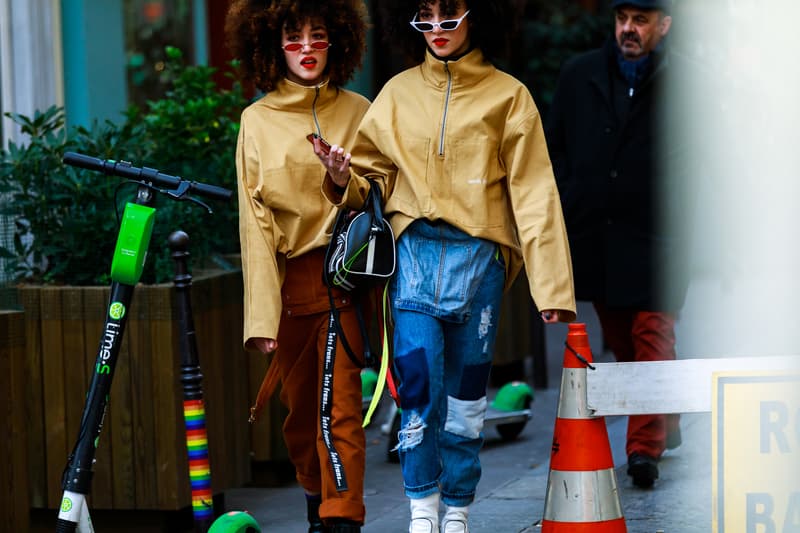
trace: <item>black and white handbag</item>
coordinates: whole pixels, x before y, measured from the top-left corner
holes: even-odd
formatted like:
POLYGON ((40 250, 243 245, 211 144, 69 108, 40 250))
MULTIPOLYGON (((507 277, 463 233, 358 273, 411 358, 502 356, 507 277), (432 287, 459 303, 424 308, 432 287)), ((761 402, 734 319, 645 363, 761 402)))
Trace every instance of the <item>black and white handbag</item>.
POLYGON ((372 287, 388 281, 395 271, 396 257, 395 239, 393 231, 388 221, 384 219, 381 204, 380 190, 373 180, 369 180, 370 188, 363 209, 354 213, 346 209, 341 209, 336 219, 331 240, 326 251, 324 277, 326 285, 351 292, 372 287))

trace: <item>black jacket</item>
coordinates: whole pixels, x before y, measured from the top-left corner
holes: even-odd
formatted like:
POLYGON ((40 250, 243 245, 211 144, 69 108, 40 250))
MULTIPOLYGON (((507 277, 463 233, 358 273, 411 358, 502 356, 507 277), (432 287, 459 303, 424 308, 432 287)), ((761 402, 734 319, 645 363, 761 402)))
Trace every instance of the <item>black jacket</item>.
POLYGON ((578 299, 603 302, 608 306, 657 311, 676 311, 682 306, 687 288, 685 238, 664 222, 664 201, 672 195, 664 194, 671 185, 665 165, 675 168, 667 159, 685 157, 678 141, 669 140, 669 128, 659 112, 669 108, 669 93, 665 89, 667 77, 673 69, 672 59, 654 52, 651 69, 632 96, 617 63, 615 42, 610 39, 604 47, 575 57, 563 67, 547 123, 546 135, 560 193, 569 237, 578 299))

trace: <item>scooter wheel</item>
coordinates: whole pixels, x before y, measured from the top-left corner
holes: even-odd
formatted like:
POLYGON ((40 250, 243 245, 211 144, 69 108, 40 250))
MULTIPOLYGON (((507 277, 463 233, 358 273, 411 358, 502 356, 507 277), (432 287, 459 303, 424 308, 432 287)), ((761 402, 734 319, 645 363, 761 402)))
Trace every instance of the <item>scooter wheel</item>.
POLYGON ((497 426, 497 430, 503 440, 508 441, 513 440, 521 433, 525 426, 527 422, 514 422, 516 423, 503 424, 497 426))
POLYGON ((209 529, 207 533, 260 533, 261 531, 259 524, 256 521, 249 513, 241 511, 232 511, 224 514, 215 520, 209 529))

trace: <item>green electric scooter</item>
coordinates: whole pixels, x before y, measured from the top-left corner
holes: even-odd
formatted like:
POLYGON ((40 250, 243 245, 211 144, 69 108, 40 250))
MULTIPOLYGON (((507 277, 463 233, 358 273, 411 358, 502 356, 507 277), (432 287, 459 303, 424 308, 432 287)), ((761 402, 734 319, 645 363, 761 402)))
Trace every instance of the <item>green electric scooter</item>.
MULTIPOLYGON (((127 203, 122 218, 111 268, 111 280, 110 297, 95 364, 86 398, 77 439, 64 471, 62 482, 63 493, 56 525, 56 533, 92 533, 94 529, 90 518, 87 497, 90 493, 94 462, 115 370, 135 288, 140 278, 149 246, 156 214, 155 201, 157 194, 175 201, 191 201, 210 210, 207 205, 191 196, 198 195, 215 200, 228 201, 232 195, 231 191, 220 187, 199 183, 163 173, 151 168, 138 168, 125 161, 104 160, 78 153, 66 152, 63 158, 64 163, 124 179, 137 185, 134 200, 127 203)), ((195 523, 197 530, 230 533, 261 532, 251 515, 244 513, 230 513, 219 518, 208 530, 207 514, 197 514, 195 523)), ((195 380, 189 379, 189 384, 193 385, 195 380)))

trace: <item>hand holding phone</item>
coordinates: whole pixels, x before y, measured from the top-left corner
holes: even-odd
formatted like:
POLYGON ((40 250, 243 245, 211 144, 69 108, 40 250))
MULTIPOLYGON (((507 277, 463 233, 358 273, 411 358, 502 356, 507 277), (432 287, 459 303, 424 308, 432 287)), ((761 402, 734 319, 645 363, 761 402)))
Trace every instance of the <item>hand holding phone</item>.
POLYGON ((330 161, 330 156, 332 148, 331 145, 316 133, 307 134, 307 138, 312 144, 316 138, 319 142, 320 149, 326 157, 321 158, 323 164, 326 168, 328 174, 336 185, 340 187, 344 187, 349 179, 349 154, 345 154, 342 148, 338 147, 334 162, 330 161))
POLYGON ((331 145, 322 137, 315 133, 312 133, 307 136, 307 140, 313 144, 315 138, 319 140, 320 147, 323 152, 327 155, 329 154, 331 149, 331 145))

